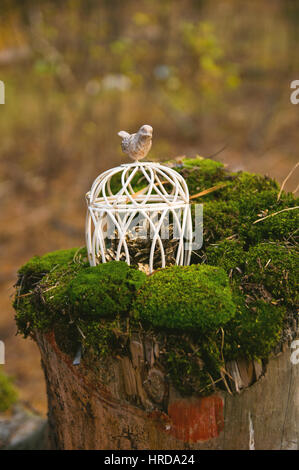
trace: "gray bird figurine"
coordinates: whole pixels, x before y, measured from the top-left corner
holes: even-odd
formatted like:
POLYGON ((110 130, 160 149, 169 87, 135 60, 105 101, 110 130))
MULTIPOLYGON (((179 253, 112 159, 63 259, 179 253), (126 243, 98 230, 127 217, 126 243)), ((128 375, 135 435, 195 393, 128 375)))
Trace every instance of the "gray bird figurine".
POLYGON ((148 153, 152 145, 152 138, 153 128, 148 125, 143 125, 137 133, 131 134, 125 131, 118 132, 118 135, 122 138, 122 142, 121 146, 123 152, 129 155, 129 157, 136 161, 143 159, 148 153))

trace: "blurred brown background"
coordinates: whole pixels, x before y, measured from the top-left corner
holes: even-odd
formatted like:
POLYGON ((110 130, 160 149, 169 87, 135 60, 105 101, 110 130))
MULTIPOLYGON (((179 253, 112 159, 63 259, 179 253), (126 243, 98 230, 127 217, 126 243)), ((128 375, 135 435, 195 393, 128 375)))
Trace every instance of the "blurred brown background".
MULTIPOLYGON (((120 153, 119 129, 134 131, 144 122, 154 127, 154 138, 151 157, 162 161, 178 155, 201 155, 221 160, 231 168, 267 173, 282 182, 297 161, 299 105, 290 104, 290 82, 299 78, 298 34, 299 30, 299 2, 291 0, 176 0, 78 0, 66 1, 2 0, 0 8, 0 80, 4 81, 6 89, 6 103, 0 107, 0 237, 1 259, 0 288, 0 339, 6 343, 6 372, 14 376, 22 399, 41 412, 46 412, 45 393, 39 355, 32 341, 16 337, 11 298, 18 267, 32 256, 57 249, 84 245, 85 194, 95 177, 102 171, 127 159, 120 153)), ((295 172, 288 182, 287 189, 291 191, 297 186, 295 172)))

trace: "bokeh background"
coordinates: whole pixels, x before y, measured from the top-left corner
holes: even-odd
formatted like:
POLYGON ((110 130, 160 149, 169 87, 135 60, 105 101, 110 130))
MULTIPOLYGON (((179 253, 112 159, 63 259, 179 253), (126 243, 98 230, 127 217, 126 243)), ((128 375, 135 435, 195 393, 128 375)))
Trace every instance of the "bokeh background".
MULTIPOLYGON (((38 351, 32 341, 17 337, 11 300, 18 267, 34 255, 58 249, 84 245, 85 196, 94 178, 102 171, 128 159, 121 153, 117 131, 123 129, 133 132, 146 122, 154 127, 154 138, 151 158, 163 161, 179 155, 193 156, 197 154, 222 161, 231 168, 258 172, 272 176, 282 182, 298 159, 298 139, 299 107, 290 103, 290 82, 299 78, 299 2, 292 0, 74 0, 66 1, 26 0, 0 0, 0 78, 6 86, 6 103, 0 107, 0 339, 6 343, 6 372, 14 377, 22 401, 42 413, 46 413, 46 396, 38 351)), ((297 187, 295 171, 285 187, 291 192, 297 187)))

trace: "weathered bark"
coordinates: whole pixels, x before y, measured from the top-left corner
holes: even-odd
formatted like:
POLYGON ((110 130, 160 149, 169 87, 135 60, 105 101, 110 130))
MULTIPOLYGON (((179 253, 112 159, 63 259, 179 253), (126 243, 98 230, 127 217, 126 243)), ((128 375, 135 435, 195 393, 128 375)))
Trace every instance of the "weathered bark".
POLYGON ((240 393, 218 393, 202 398, 196 397, 182 398, 155 364, 160 348, 150 339, 143 341, 138 338, 132 338, 130 346, 130 357, 112 358, 87 364, 85 360, 78 366, 73 366, 70 358, 59 350, 53 335, 38 335, 37 340, 40 349, 46 378, 49 406, 49 422, 52 447, 60 449, 151 449, 299 449, 299 365, 293 365, 290 360, 291 351, 287 346, 283 353, 271 358, 264 376, 258 363, 247 364, 241 361, 229 364, 228 368, 240 393), (258 381, 249 387, 245 388, 259 376, 258 381))

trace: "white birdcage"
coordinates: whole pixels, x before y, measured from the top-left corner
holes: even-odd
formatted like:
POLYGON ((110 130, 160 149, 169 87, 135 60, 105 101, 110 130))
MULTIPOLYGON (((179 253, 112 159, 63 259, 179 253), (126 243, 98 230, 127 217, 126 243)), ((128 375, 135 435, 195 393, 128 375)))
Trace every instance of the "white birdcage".
POLYGON ((86 224, 86 241, 89 261, 91 266, 112 260, 123 260, 138 267, 149 274, 154 270, 171 264, 186 265, 190 264, 191 250, 192 222, 189 201, 189 192, 186 182, 182 176, 173 169, 154 162, 143 162, 137 161, 108 170, 97 177, 86 197, 88 206, 86 224))

